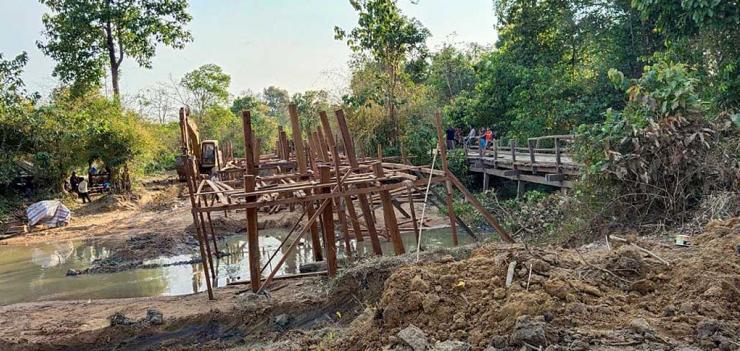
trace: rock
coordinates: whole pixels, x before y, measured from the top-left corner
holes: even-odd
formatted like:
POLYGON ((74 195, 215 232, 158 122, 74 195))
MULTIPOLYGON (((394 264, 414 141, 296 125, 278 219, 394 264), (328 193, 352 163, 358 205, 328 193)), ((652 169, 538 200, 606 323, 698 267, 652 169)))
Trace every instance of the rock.
POLYGON ((394 327, 398 325, 401 319, 401 313, 398 308, 393 305, 391 305, 382 310, 382 320, 385 325, 389 327, 394 327))
POLYGON ((318 262, 313 262, 302 264, 299 267, 299 272, 302 273, 306 273, 323 271, 327 270, 327 265, 326 261, 320 261, 318 262))
POLYGON ((289 325, 290 321, 290 317, 286 314, 281 314, 277 316, 276 316, 274 320, 275 325, 280 329, 284 329, 289 325))
POLYGON ((631 291, 635 291, 643 295, 645 295, 652 292, 656 289, 656 287, 655 283, 650 280, 644 279, 636 281, 630 285, 629 290, 631 291))
POLYGON ((523 315, 518 317, 515 323, 514 329, 510 337, 510 344, 522 345, 525 342, 535 346, 544 346, 547 342, 544 326, 545 326, 545 322, 540 322, 535 320, 528 315, 523 315))
POLYGON ((490 345, 496 349, 501 349, 505 348, 509 345, 508 338, 505 336, 493 336, 491 340, 490 345))
POLYGON ((636 318, 632 320, 631 320, 629 324, 630 329, 634 330, 633 331, 642 335, 649 335, 654 333, 654 330, 648 323, 644 318, 636 318))
POLYGON ((419 310, 423 307, 423 302, 425 298, 425 294, 421 292, 417 291, 413 291, 408 294, 402 307, 402 312, 406 313, 407 312, 419 310))
POLYGON ((453 340, 449 340, 442 342, 437 342, 432 349, 434 351, 467 351, 471 349, 471 345, 464 342, 453 340))
POLYGON ((163 313, 155 308, 150 308, 148 309, 147 310, 147 315, 145 320, 149 323, 153 325, 160 325, 164 323, 164 320, 163 313))
POLYGON ((422 351, 427 350, 429 346, 425 333, 419 328, 412 324, 398 332, 397 337, 401 339, 404 343, 413 349, 413 351, 422 351))
POLYGON ((697 324, 696 328, 697 338, 701 340, 702 339, 707 339, 713 337, 716 333, 720 332, 720 334, 725 327, 719 321, 712 319, 705 319, 707 320, 702 320, 697 324))
POLYGON ((429 284, 425 281, 422 279, 420 275, 416 275, 411 281, 411 289, 414 291, 422 292, 426 292, 429 288, 429 284))
POLYGON ((74 270, 75 269, 70 269, 66 272, 66 276, 76 276, 80 274, 80 271, 74 270))
POLYGON ((121 325, 124 326, 133 325, 135 322, 131 319, 127 317, 121 312, 117 312, 113 314, 113 315, 109 317, 111 327, 112 326, 117 326, 121 325))
POLYGON ((670 317, 675 316, 676 312, 676 310, 675 306, 671 305, 669 305, 665 307, 663 311, 663 316, 666 317, 670 317))
POLYGON ((422 303, 422 307, 424 312, 427 313, 431 313, 435 311, 440 300, 440 297, 436 294, 427 294, 424 299, 422 303))
POLYGON ((503 288, 495 288, 493 294, 494 299, 498 300, 502 299, 506 297, 506 290, 503 288))

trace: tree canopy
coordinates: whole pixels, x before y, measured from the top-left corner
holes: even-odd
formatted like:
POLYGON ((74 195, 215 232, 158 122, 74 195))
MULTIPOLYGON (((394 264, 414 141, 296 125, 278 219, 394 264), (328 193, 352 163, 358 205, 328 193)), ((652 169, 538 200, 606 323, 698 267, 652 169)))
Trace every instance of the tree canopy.
POLYGON ((141 67, 151 68, 152 59, 156 52, 156 47, 159 43, 175 48, 181 48, 192 39, 190 33, 185 27, 192 18, 187 12, 188 0, 90 0, 86 1, 72 0, 38 0, 52 11, 43 15, 45 42, 40 41, 36 44, 47 55, 58 62, 53 72, 65 83, 73 83, 73 92, 80 93, 98 87, 105 74, 105 67, 109 70, 114 96, 120 96, 119 79, 120 67, 125 57, 133 58, 141 67))

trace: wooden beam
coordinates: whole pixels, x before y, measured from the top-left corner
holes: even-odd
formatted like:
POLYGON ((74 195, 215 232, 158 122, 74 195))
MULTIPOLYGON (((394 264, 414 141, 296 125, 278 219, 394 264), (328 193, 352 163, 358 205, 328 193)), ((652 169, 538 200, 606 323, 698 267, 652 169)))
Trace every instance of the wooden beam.
MULTIPOLYGON (((201 256, 209 299, 210 300, 214 300, 211 278, 209 274, 208 259, 206 255, 202 230, 199 220, 199 217, 194 210, 192 213, 193 219, 193 223, 195 228, 201 256)), ((194 209, 198 208, 195 197, 197 185, 196 184, 198 172, 197 171, 197 165, 194 157, 189 155, 186 161, 187 181, 191 206, 194 209)))
MULTIPOLYGON (((335 229, 333 219, 333 206, 332 201, 329 201, 322 211, 322 218, 324 246, 328 273, 331 278, 335 277, 337 270, 335 234, 335 229)), ((320 179, 322 184, 331 184, 330 166, 321 165, 319 168, 320 179)), ((324 188, 321 192, 326 193, 330 192, 330 188, 324 188)))
POLYGON ((292 137, 295 149, 298 171, 302 175, 307 174, 307 169, 306 156, 304 148, 303 140, 301 134, 301 129, 298 117, 297 108, 295 104, 289 104, 289 113, 291 125, 292 133, 292 137))
POLYGON ((254 143, 252 130, 251 123, 251 116, 250 111, 242 111, 243 131, 244 137, 245 157, 245 161, 246 165, 245 170, 246 173, 252 175, 256 175, 256 171, 254 155, 253 151, 254 143))
MULTIPOLYGON (((248 252, 251 286, 253 292, 255 293, 259 290, 261 277, 260 270, 260 254, 258 230, 257 208, 251 208, 246 210, 247 226, 248 252)), ((249 174, 244 176, 244 183, 245 191, 254 191, 256 184, 256 176, 249 174)), ((256 197, 248 197, 246 201, 251 202, 256 201, 256 197)))
MULTIPOLYGON (((438 146, 440 153, 442 168, 445 175, 449 175, 446 145, 446 141, 442 127, 441 116, 439 112, 435 112, 435 121, 438 137, 438 146)), ((458 240, 452 194, 452 186, 449 180, 445 181, 446 187, 446 205, 451 228, 453 245, 458 246, 458 240)))
MULTIPOLYGON (((382 203, 385 228, 389 235, 394 247, 394 251, 397 256, 405 253, 405 249, 399 232, 397 220, 395 215, 395 211, 391 201, 391 197, 389 191, 380 191, 379 193, 382 203)), ((381 163, 376 163, 374 166, 375 175, 379 178, 384 178, 384 171, 381 163)))
POLYGON ((448 177, 453 184, 455 185, 465 198, 473 207, 477 209, 489 225, 493 226, 499 234, 503 240, 509 243, 514 243, 514 241, 508 233, 498 222, 488 210, 479 202, 475 196, 471 193, 467 189, 457 177, 450 173, 448 177))
POLYGON ((521 174, 521 171, 517 170, 506 170, 502 172, 505 177, 515 177, 521 174))
POLYGON ((546 174, 545 177, 546 181, 551 182, 559 182, 565 180, 565 178, 564 174, 546 174))
MULTIPOLYGON (((371 209, 366 194, 359 194, 358 197, 361 209, 371 241, 373 251, 375 255, 382 255, 382 249, 377 232, 375 227, 371 209)), ((345 148, 345 152, 350 166, 353 170, 359 170, 359 164, 356 157, 354 145, 344 116, 343 110, 340 109, 335 111, 338 126, 340 130, 345 148)), ((366 187, 359 184, 355 186, 359 189, 366 187)))

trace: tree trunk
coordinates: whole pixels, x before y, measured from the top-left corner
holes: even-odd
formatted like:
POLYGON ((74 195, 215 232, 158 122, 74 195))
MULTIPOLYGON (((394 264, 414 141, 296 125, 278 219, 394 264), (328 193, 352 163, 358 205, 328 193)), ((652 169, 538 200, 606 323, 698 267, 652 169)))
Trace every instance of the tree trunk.
MULTIPOLYGON (((110 64, 110 69, 113 93, 116 100, 118 100, 120 96, 119 83, 118 79, 120 60, 116 58, 115 45, 113 35, 112 21, 110 12, 111 10, 111 0, 109 0, 106 2, 108 10, 108 16, 105 29, 106 39, 106 43, 110 64)), ((122 57, 122 52, 118 54, 122 57)))

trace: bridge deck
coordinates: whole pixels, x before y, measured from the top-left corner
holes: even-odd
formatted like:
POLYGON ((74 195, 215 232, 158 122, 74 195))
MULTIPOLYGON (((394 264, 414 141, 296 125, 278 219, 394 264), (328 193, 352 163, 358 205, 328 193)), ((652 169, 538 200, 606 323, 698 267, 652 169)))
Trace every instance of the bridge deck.
POLYGON ((470 171, 484 174, 484 188, 488 188, 488 176, 491 175, 521 182, 529 182, 554 186, 564 188, 569 188, 573 186, 572 180, 579 175, 581 166, 574 160, 566 148, 561 145, 564 141, 571 141, 573 136, 547 136, 528 140, 528 148, 517 147, 514 141, 504 147, 497 142, 492 143, 482 154, 478 147, 466 148, 466 156, 470 171), (554 146, 550 148, 539 148, 539 141, 552 139, 554 146))

